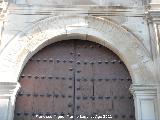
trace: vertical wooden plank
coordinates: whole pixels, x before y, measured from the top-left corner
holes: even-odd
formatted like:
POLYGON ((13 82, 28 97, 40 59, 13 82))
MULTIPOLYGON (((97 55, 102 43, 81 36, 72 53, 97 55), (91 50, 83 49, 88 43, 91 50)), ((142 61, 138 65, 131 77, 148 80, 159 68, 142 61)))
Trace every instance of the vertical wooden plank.
MULTIPOLYGON (((88 115, 92 115, 95 113, 99 115, 112 115, 113 119, 123 120, 128 119, 128 114, 132 114, 127 110, 129 110, 133 107, 133 103, 129 102, 128 97, 130 95, 129 91, 129 87, 132 81, 128 81, 127 78, 130 78, 129 74, 126 68, 117 55, 116 55, 111 51, 102 46, 101 45, 90 42, 82 41, 77 41, 76 44, 76 62, 80 61, 79 62, 79 63, 76 67, 76 71, 81 71, 78 73, 76 72, 76 83, 75 87, 76 93, 75 91, 75 96, 79 96, 79 100, 78 101, 76 97, 75 99, 76 103, 75 106, 76 114, 80 114, 87 113, 88 115), (91 99, 87 100, 83 100, 83 95, 90 96, 91 99), (88 81, 84 83, 82 82, 85 77, 87 77, 88 81), (79 110, 76 109, 77 105, 79 108, 79 110), (85 66, 84 64, 80 63, 85 63, 85 66)), ((132 111, 133 113, 134 115, 134 111, 132 111)))

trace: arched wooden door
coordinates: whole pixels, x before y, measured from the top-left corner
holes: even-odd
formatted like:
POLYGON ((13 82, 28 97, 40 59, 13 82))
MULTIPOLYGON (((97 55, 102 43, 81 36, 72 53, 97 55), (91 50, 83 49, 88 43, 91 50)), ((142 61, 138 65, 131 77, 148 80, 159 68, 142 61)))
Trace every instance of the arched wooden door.
POLYGON ((134 105, 132 96, 129 91, 129 88, 132 82, 129 73, 127 69, 119 57, 110 50, 96 43, 91 42, 87 41, 77 40, 71 40, 67 41, 63 41, 52 44, 48 46, 41 50, 30 59, 24 68, 23 72, 21 73, 20 80, 21 88, 17 96, 14 116, 14 120, 34 120, 59 119, 56 117, 61 117, 65 120, 73 119, 74 120, 84 119, 91 120, 95 119, 96 120, 101 119, 105 119, 109 118, 113 120, 135 120, 134 111, 134 105))

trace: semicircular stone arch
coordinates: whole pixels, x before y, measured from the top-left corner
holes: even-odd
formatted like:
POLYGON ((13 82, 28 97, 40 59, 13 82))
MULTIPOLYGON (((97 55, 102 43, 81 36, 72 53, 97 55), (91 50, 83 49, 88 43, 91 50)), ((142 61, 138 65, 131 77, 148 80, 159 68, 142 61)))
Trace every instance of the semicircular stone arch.
POLYGON ((18 81, 21 71, 28 60, 32 56, 41 49, 46 46, 50 44, 61 40, 76 39, 81 39, 96 42, 111 49, 113 51, 121 58, 126 65, 129 71, 131 76, 134 83, 136 82, 150 80, 153 76, 151 71, 147 65, 152 63, 151 59, 147 51, 138 39, 125 29, 122 27, 108 20, 100 18, 87 16, 59 16, 57 17, 49 17, 39 21, 31 26, 27 28, 22 32, 17 35, 6 47, 0 54, 0 64, 1 68, 0 73, 3 79, 2 81, 10 81, 14 82, 18 81))

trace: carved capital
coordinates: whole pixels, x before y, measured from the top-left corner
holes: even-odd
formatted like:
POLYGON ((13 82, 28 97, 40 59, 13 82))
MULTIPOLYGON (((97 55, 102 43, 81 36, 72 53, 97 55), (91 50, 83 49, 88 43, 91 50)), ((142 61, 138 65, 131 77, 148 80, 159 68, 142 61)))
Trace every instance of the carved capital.
POLYGON ((141 85, 133 84, 130 86, 130 91, 134 96, 137 95, 135 96, 140 95, 145 95, 143 96, 147 95, 151 95, 156 96, 157 95, 157 91, 158 87, 157 85, 143 85, 145 84, 141 85))
POLYGON ((0 97, 10 97, 11 95, 15 95, 19 89, 20 88, 20 84, 17 82, 0 82, 0 97))

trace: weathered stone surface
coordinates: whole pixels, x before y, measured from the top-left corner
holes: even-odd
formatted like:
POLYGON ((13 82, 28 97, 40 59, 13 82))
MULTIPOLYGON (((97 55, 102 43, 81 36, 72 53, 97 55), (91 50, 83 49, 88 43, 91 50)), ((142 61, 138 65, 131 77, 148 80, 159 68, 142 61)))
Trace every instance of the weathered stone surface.
POLYGON ((121 6, 119 5, 124 6, 138 6, 142 5, 142 1, 140 0, 124 0, 126 1, 120 0, 57 0, 59 1, 55 0, 37 0, 39 1, 33 0, 16 0, 14 1, 18 4, 26 4, 35 5, 39 5, 43 3, 43 5, 116 5, 121 6))
MULTIPOLYGON (((121 56, 124 61, 128 67, 129 70, 132 71, 133 75, 133 80, 143 80, 147 81, 147 79, 151 77, 153 73, 149 70, 145 64, 142 64, 142 61, 148 60, 145 62, 152 62, 148 53, 146 49, 141 43, 133 34, 129 32, 124 28, 108 20, 103 19, 94 17, 82 16, 60 16, 58 17, 49 17, 40 21, 29 27, 22 33, 20 34, 14 39, 10 42, 1 54, 1 59, 0 65, 4 67, 1 71, 1 75, 5 76, 7 75, 9 70, 11 72, 9 78, 4 78, 9 81, 10 77, 16 78, 13 80, 17 81, 18 78, 17 78, 13 76, 18 75, 22 68, 22 64, 24 64, 26 59, 30 59, 27 56, 32 54, 40 48, 44 47, 44 43, 52 39, 51 43, 55 42, 53 37, 64 35, 76 34, 83 35, 89 35, 95 37, 97 37, 96 42, 97 42, 107 47, 111 46, 111 49, 121 56), (142 75, 146 73, 144 72, 149 72, 148 77, 139 77, 142 75), (134 69, 131 66, 135 64, 138 64, 138 68, 134 69), (136 73, 136 69, 141 69, 142 73, 138 71, 135 76, 134 73, 135 71, 136 73), (124 43, 125 40, 125 45, 124 43)), ((88 38, 85 39, 89 39, 89 36, 88 38)))

